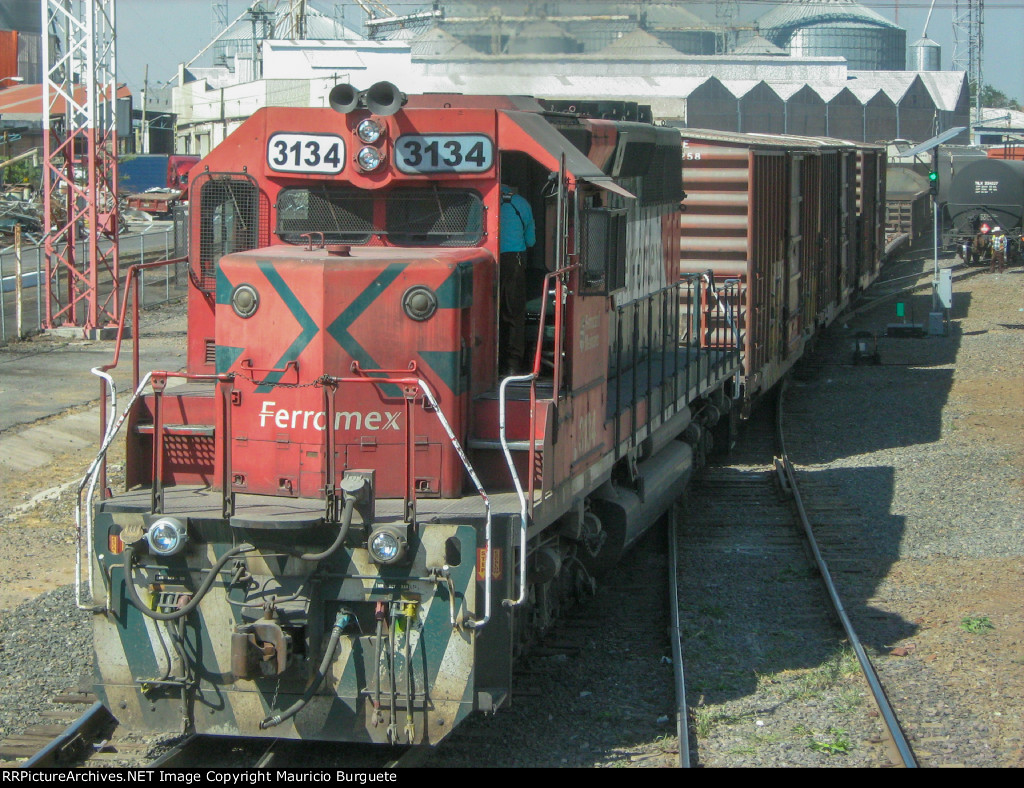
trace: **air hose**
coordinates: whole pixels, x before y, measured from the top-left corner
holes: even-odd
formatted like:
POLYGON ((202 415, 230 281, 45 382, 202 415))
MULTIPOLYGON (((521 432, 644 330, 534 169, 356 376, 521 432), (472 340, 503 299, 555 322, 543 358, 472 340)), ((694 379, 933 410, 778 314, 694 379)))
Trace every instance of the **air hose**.
POLYGON ((123 565, 126 585, 129 597, 134 605, 143 613, 150 618, 161 621, 172 621, 181 618, 194 610, 212 586, 220 571, 231 559, 242 553, 251 551, 255 549, 254 545, 243 543, 226 552, 209 571, 190 601, 178 610, 166 613, 156 611, 143 604, 138 594, 133 575, 134 548, 130 545, 125 546, 123 556, 123 565))
MULTIPOLYGON (((125 546, 123 557, 124 573, 129 596, 134 605, 150 618, 161 621, 171 621, 181 618, 194 610, 211 587, 217 575, 227 562, 243 552, 249 552, 256 549, 252 544, 244 543, 225 553, 217 562, 203 580, 190 602, 178 610, 168 613, 161 613, 150 609, 141 602, 132 574, 134 551, 130 544, 125 546)), ((320 553, 287 553, 305 561, 321 561, 331 556, 342 546, 350 529, 353 513, 357 497, 351 494, 346 494, 342 516, 342 521, 335 539, 331 545, 320 553)))
POLYGON ((319 689, 334 658, 343 630, 356 619, 350 611, 343 609, 338 612, 325 653, 314 679, 302 697, 282 713, 264 719, 258 724, 261 730, 274 727, 293 717, 306 706, 319 689))

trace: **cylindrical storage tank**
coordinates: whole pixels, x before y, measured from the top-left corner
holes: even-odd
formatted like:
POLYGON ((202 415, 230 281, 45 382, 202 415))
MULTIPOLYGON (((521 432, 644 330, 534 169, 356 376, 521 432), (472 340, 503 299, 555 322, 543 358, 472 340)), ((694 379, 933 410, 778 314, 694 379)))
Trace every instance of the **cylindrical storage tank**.
POLYGON ((939 44, 925 36, 910 45, 909 68, 914 71, 941 71, 941 48, 939 44))
POLYGON ((680 6, 684 4, 655 3, 641 4, 645 29, 681 53, 692 55, 716 55, 719 34, 706 22, 694 13, 680 6))
POLYGON ((904 70, 906 63, 906 31, 875 12, 851 0, 792 0, 781 4, 758 19, 757 23, 763 35, 774 44, 788 51, 791 55, 808 57, 837 56, 846 58, 849 68, 855 70, 904 70))
POLYGON ((906 61, 905 48, 906 36, 903 30, 862 25, 857 23, 837 23, 796 29, 788 42, 789 55, 796 57, 838 56, 845 57, 851 70, 904 70, 906 61))
POLYGON ((1024 162, 1011 160, 980 158, 965 166, 953 176, 947 195, 946 208, 953 226, 961 233, 973 233, 972 223, 975 218, 989 219, 1007 231, 1021 228, 1022 210, 1024 203, 1024 162))
POLYGON ((523 26, 516 34, 509 39, 506 49, 507 54, 514 55, 553 54, 575 54, 582 51, 582 44, 556 25, 549 22, 538 22, 523 26))

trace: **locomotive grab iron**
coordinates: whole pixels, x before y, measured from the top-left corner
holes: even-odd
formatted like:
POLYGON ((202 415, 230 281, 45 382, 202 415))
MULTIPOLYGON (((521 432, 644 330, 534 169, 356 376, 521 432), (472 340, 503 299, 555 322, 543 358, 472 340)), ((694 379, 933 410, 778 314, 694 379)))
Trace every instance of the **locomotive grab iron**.
MULTIPOLYGON (((102 452, 82 486, 79 605, 94 611, 97 692, 123 724, 143 730, 435 745, 473 711, 493 711, 510 700, 513 659, 670 506, 718 437, 726 438, 744 388, 741 333, 748 309, 743 275, 680 271, 683 155, 679 131, 636 120, 588 118, 522 97, 439 95, 406 97, 386 82, 363 92, 338 85, 327 108, 266 108, 258 111, 192 170, 187 370, 151 372, 139 379, 128 407, 104 429, 104 452, 122 424, 127 434, 127 491, 88 500, 102 481, 102 452), (502 183, 514 186, 531 204, 537 228, 527 295, 528 371, 499 376, 499 220, 502 183)), ((636 105, 608 105, 619 117, 636 116, 636 105)), ((778 352, 798 347, 788 335, 778 352)))

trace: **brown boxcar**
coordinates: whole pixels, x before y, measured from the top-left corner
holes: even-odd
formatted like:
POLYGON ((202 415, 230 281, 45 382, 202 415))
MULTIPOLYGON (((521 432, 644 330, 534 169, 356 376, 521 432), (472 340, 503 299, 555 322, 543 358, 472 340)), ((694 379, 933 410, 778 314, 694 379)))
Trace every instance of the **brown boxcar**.
POLYGON ((744 363, 740 393, 745 414, 755 399, 781 379, 803 353, 806 343, 845 308, 853 295, 877 278, 884 238, 884 151, 879 147, 829 139, 682 129, 685 210, 681 219, 681 273, 712 270, 717 282, 737 282, 735 303, 721 302, 720 329, 704 339, 713 345, 725 341, 731 323, 740 327, 744 363))

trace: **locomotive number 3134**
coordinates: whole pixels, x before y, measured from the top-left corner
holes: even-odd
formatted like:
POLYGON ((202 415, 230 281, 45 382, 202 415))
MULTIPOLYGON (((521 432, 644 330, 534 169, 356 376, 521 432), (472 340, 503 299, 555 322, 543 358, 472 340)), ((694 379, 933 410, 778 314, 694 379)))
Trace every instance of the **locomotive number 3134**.
POLYGON ((344 142, 340 136, 326 134, 288 133, 274 133, 268 141, 267 154, 268 165, 274 171, 285 172, 324 174, 339 174, 344 166, 345 151, 344 142))

